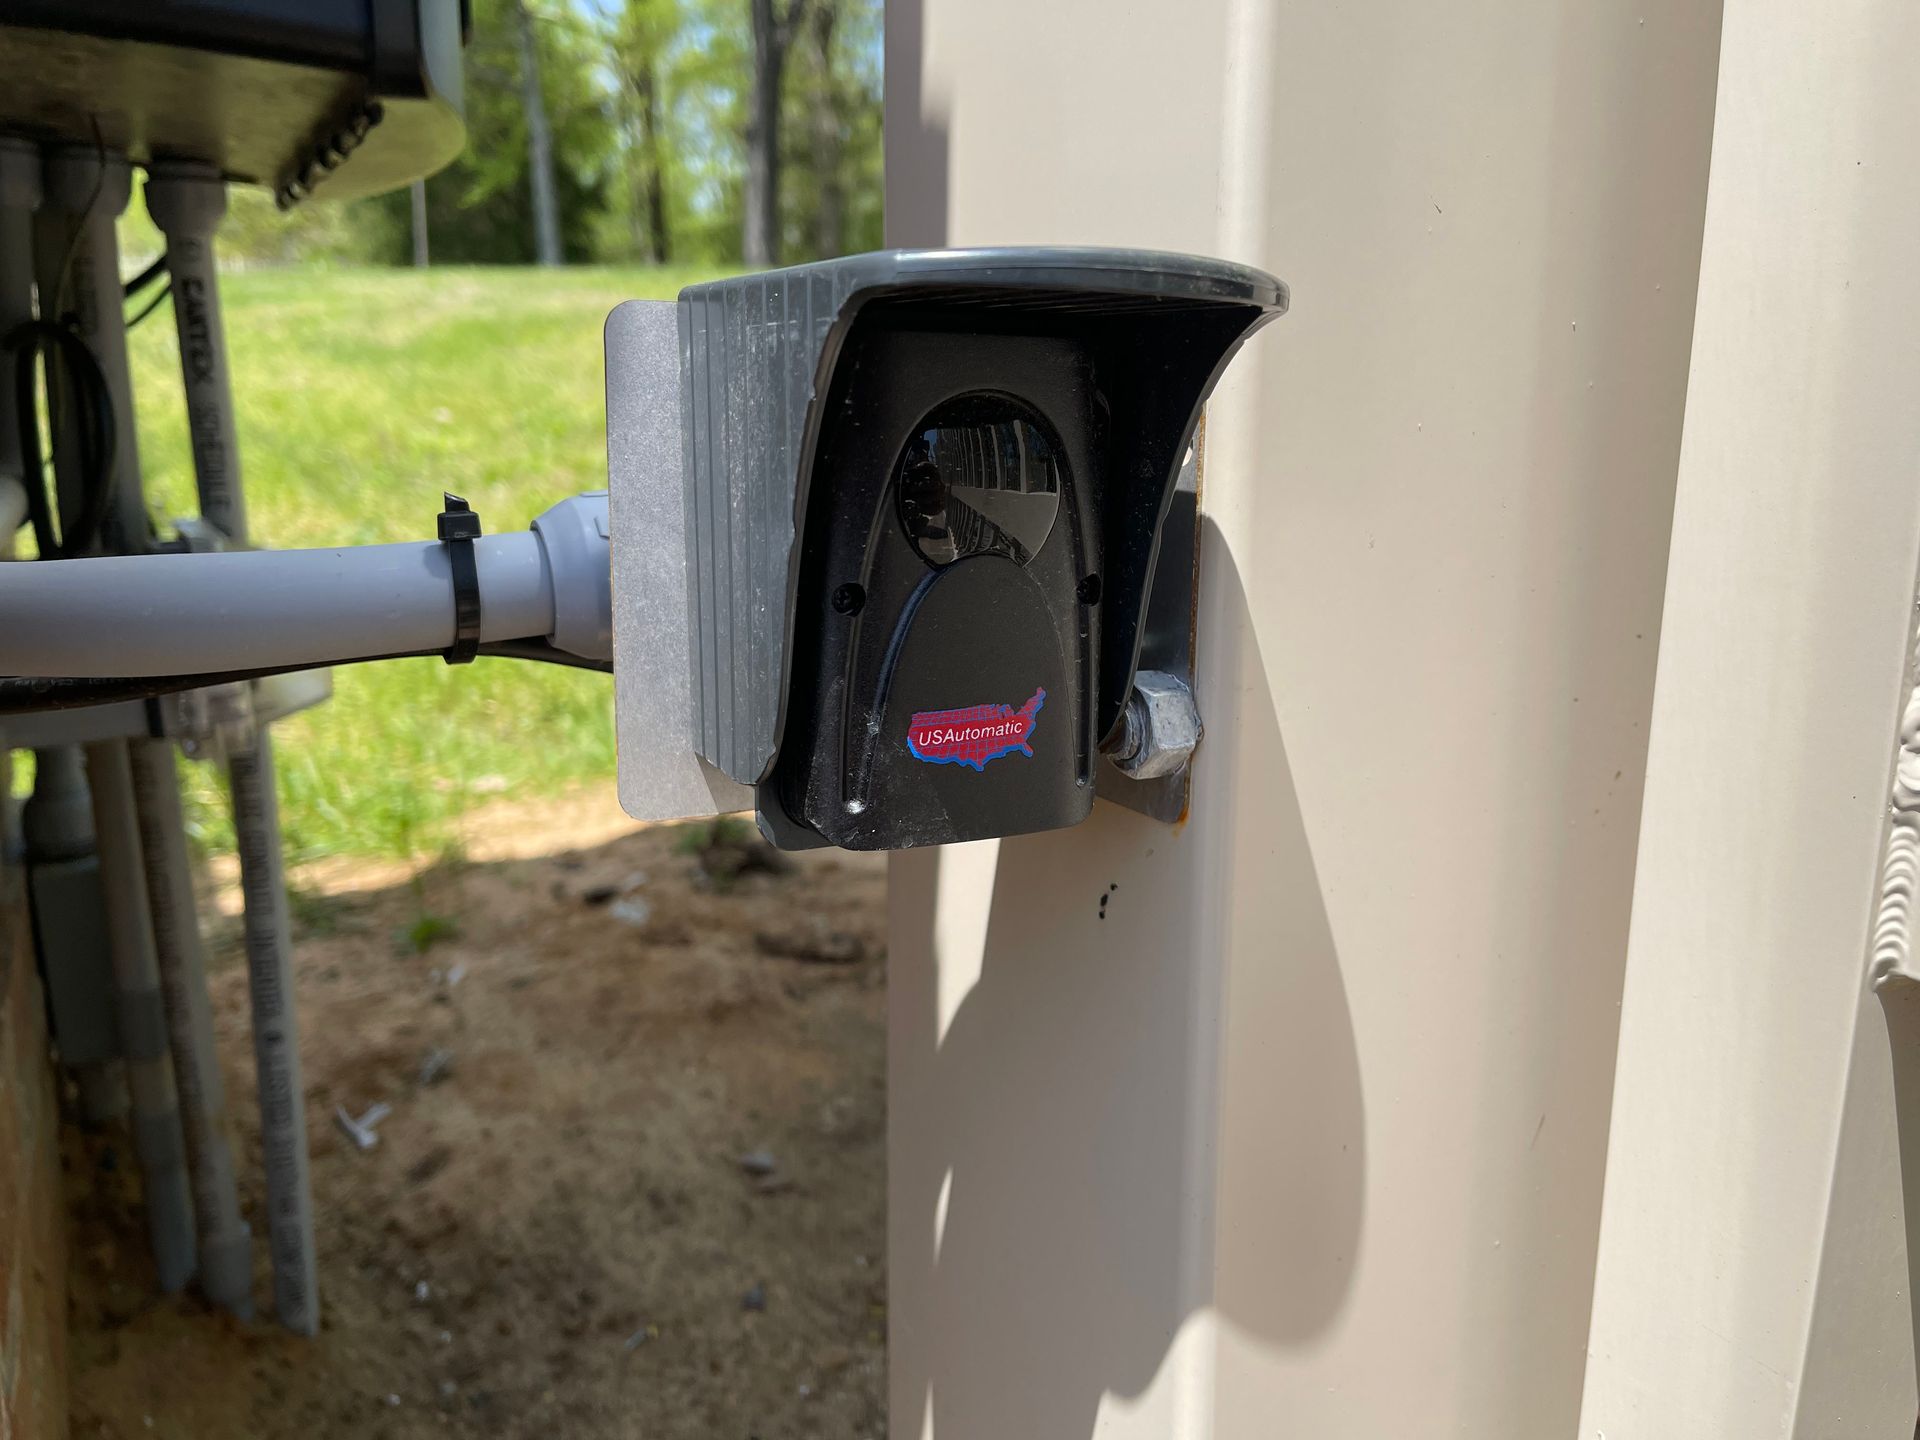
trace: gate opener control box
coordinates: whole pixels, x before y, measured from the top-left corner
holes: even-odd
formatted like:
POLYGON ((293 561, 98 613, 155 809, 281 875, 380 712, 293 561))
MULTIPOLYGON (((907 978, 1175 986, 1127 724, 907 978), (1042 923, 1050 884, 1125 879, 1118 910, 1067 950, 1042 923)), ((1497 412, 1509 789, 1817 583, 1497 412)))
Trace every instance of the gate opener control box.
POLYGON ((622 803, 638 818, 672 818, 752 807, 766 836, 785 848, 893 849, 1070 827, 1090 813, 1099 767, 1147 742, 1135 682, 1164 527, 1207 394, 1241 342, 1287 306, 1286 286, 1267 274, 1223 262, 1129 250, 1017 250, 886 252, 688 287, 676 302, 629 302, 608 319, 607 358, 615 667, 622 803))

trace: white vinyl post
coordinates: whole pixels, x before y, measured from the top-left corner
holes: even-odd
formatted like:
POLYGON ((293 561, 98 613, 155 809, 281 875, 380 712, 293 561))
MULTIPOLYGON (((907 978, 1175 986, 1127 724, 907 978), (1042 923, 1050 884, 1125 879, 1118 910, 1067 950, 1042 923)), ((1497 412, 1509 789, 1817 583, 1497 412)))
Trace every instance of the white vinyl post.
POLYGON ((1620 996, 1714 110, 1719 0, 1112 4, 1112 0, 892 0, 887 12, 887 223, 893 244, 1114 243, 1218 254, 1267 268, 1291 284, 1293 306, 1234 361, 1209 411, 1202 468, 1196 692, 1204 727, 1189 819, 1172 829, 1102 805, 1080 829, 894 859, 890 906, 890 1433, 901 1440, 1211 1440, 1573 1437, 1579 1414, 1620 996))
POLYGON ((1772 1440, 1913 1434, 1916 1398, 1888 1032, 1868 988, 1876 870, 1889 813, 1905 803, 1891 788, 1914 624, 1920 530, 1920 119, 1920 13, 1902 0, 1739 0, 1726 6, 1709 195, 1625 987, 1581 1436, 1772 1440))

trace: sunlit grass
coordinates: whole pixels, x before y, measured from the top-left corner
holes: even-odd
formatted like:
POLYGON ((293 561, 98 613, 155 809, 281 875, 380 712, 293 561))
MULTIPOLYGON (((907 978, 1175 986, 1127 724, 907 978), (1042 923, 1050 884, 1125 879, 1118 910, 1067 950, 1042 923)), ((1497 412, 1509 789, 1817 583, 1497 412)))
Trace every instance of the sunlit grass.
MULTIPOLYGON (((434 269, 423 272, 308 268, 237 273, 222 283, 252 540, 276 548, 432 538, 443 490, 467 496, 491 532, 522 527, 555 499, 606 485, 601 325, 609 309, 626 298, 669 298, 700 274, 652 269, 434 269)), ((289 853, 435 854, 447 841, 450 820, 477 801, 612 773, 611 687, 605 676, 519 662, 486 659, 461 668, 426 659, 337 668, 332 702, 274 727, 289 853)), ((132 335, 141 452, 150 507, 161 518, 195 511, 176 345, 167 306, 132 335)), ((207 847, 232 844, 218 776, 187 765, 190 826, 207 847)))

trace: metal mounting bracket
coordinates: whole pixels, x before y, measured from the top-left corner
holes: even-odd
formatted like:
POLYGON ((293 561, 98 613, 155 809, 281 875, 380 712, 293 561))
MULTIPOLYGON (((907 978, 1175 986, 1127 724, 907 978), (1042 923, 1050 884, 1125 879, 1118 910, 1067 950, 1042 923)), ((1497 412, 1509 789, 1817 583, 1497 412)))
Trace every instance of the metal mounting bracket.
MULTIPOLYGON (((1164 694, 1149 696, 1142 692, 1141 680, 1151 674, 1163 691, 1169 679, 1187 692, 1189 711, 1193 692, 1199 551, 1198 494, 1204 456, 1204 418, 1185 456, 1163 528, 1147 605, 1134 689, 1127 702, 1130 713, 1147 710, 1168 697, 1164 694)), ((1170 770, 1151 762, 1143 768, 1154 773, 1128 774, 1128 764, 1111 753, 1103 755, 1096 771, 1096 795, 1170 825, 1184 819, 1190 802, 1191 744, 1185 758, 1172 757, 1176 762, 1170 770)), ((1193 716, 1192 741, 1198 743, 1198 714, 1193 716)))

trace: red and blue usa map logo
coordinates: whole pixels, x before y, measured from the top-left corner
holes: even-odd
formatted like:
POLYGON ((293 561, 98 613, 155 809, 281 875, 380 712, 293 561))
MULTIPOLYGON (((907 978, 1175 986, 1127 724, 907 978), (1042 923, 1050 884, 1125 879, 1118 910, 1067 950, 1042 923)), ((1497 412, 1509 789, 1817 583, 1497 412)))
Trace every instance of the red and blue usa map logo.
POLYGON ((928 763, 966 765, 983 772, 987 763, 1015 751, 1032 757, 1031 738, 1047 693, 1041 687, 1017 710, 1006 704, 987 704, 912 714, 908 729, 908 747, 913 757, 928 763))

